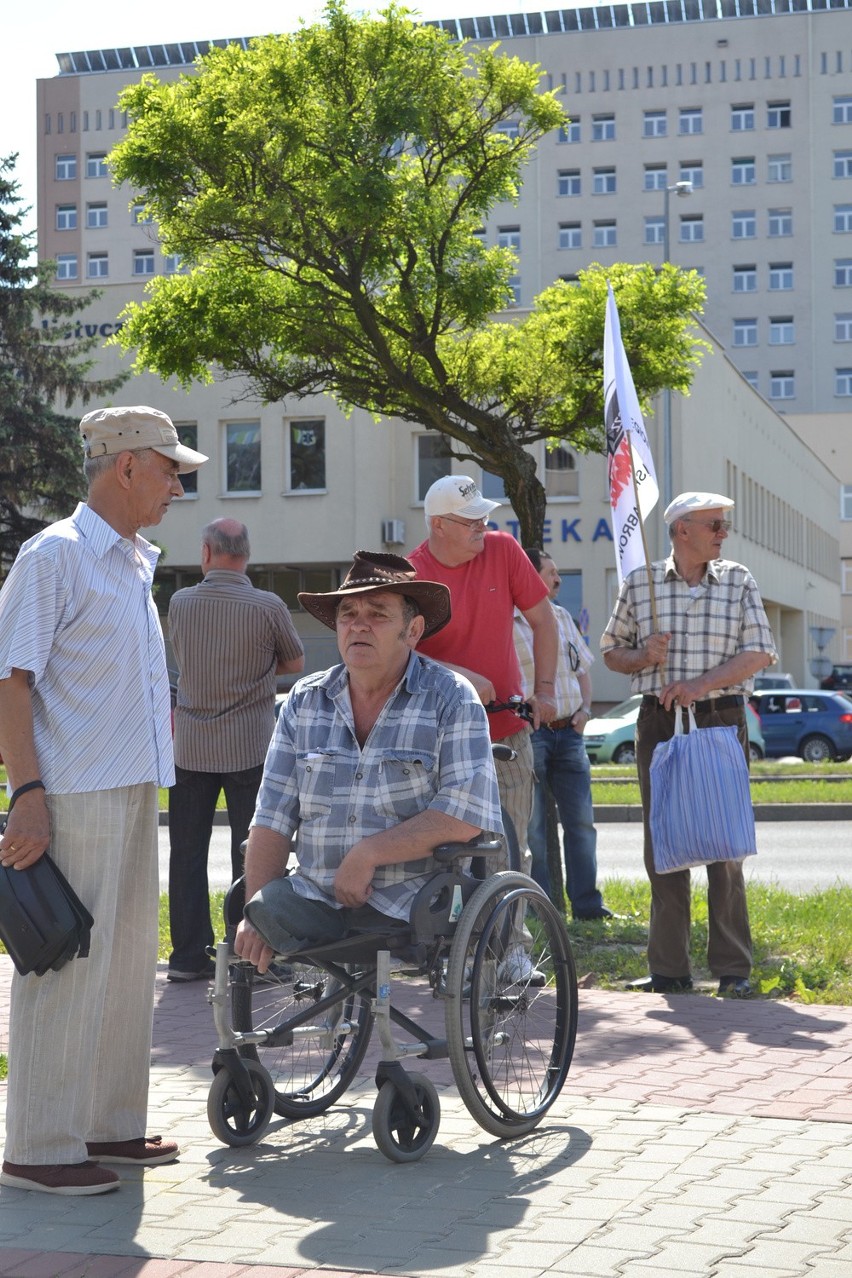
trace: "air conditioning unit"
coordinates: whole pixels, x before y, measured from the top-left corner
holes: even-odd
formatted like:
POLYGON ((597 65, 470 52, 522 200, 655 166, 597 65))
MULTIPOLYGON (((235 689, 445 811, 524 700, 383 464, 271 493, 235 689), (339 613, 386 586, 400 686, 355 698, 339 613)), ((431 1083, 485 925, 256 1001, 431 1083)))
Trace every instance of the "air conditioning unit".
POLYGON ((405 540, 405 525, 403 520, 397 519, 384 519, 381 526, 382 530, 382 539, 383 543, 391 545, 397 545, 404 544, 405 540))

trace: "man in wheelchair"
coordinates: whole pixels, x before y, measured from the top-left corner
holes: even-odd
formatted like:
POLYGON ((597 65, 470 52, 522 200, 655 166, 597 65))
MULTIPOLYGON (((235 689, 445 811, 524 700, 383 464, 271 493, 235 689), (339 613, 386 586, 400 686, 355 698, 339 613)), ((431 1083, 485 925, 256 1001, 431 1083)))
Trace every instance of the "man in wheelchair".
POLYGON ((246 853, 246 908, 235 937, 235 952, 265 973, 275 953, 287 953, 311 943, 334 942, 354 930, 386 930, 395 920, 405 930, 416 893, 438 866, 430 852, 441 843, 465 842, 485 831, 501 832, 500 805, 486 713, 472 686, 464 678, 414 651, 421 638, 435 633, 450 619, 450 596, 446 585, 417 579, 408 560, 388 553, 359 551, 340 589, 322 594, 300 593, 299 600, 306 610, 335 632, 343 664, 300 679, 282 707, 268 753, 246 853), (297 834, 298 867, 287 873, 293 841, 297 834))

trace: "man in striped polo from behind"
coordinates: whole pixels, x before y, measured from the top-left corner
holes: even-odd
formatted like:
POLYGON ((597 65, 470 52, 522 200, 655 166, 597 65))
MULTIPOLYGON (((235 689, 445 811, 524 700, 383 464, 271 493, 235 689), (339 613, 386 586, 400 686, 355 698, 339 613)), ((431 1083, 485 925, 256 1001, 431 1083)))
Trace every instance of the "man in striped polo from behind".
POLYGON ((175 779, 169 798, 170 865, 169 878, 170 931, 172 943, 168 979, 182 982, 208 978, 214 971, 207 951, 214 941, 210 915, 207 868, 210 838, 219 794, 224 790, 231 833, 232 878, 243 873, 241 846, 247 837, 274 723, 274 701, 277 676, 301 673, 304 663, 303 647, 284 602, 276 594, 254 587, 246 573, 251 551, 247 526, 232 518, 218 518, 205 527, 201 535, 202 583, 176 592, 169 605, 169 636, 179 671, 174 721, 175 779))

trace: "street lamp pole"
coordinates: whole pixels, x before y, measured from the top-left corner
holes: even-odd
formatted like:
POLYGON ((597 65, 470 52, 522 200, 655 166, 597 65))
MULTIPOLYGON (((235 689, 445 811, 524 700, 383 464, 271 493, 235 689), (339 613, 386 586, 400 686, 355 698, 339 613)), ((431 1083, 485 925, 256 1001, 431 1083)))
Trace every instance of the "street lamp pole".
MULTIPOLYGON (((673 500, 673 471, 672 448, 671 407, 671 389, 665 388, 663 399, 663 509, 673 500)), ((670 186, 666 185, 664 191, 663 246, 663 264, 670 262, 670 223, 669 208, 670 196, 673 191, 678 197, 683 198, 692 194, 693 188, 691 181, 680 181, 670 186)))

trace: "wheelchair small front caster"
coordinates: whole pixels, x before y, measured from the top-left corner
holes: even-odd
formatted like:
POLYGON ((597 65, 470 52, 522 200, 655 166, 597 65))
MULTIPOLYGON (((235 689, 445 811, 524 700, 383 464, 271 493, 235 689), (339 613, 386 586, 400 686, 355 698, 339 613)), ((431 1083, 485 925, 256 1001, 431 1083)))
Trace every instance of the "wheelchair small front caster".
POLYGON ((255 1098, 250 1105, 242 1098, 228 1067, 223 1067, 215 1074, 208 1097, 207 1110, 209 1124, 215 1136, 225 1144, 234 1147, 247 1146, 259 1140, 265 1131, 273 1114, 275 1097, 274 1087, 268 1071, 258 1062, 245 1057, 243 1063, 249 1075, 255 1098))
POLYGON ((372 1116, 372 1132, 379 1150, 390 1160, 401 1163, 418 1161, 434 1143, 440 1123, 440 1103, 437 1091, 430 1079, 421 1074, 411 1073, 406 1075, 413 1089, 416 1103, 416 1113, 406 1101, 401 1090, 393 1080, 387 1079, 379 1089, 372 1116))

